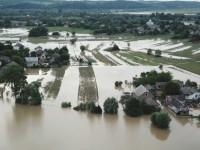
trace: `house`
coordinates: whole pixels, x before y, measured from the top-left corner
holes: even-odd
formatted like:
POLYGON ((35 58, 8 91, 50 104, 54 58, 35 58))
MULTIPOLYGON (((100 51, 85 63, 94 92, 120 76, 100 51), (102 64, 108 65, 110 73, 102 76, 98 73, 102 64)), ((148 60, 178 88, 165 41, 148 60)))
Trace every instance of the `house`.
POLYGON ((156 92, 155 87, 149 84, 145 85, 145 88, 153 95, 155 95, 156 92))
POLYGON ((152 22, 151 18, 147 23, 146 21, 146 25, 149 27, 156 25, 153 23, 155 22, 152 22))
POLYGON ((156 94, 154 94, 158 97, 161 97, 163 93, 164 88, 167 83, 168 82, 157 82, 155 86, 156 88, 156 94))
POLYGON ((180 90, 185 97, 186 99, 187 97, 187 96, 191 95, 197 92, 198 92, 198 90, 191 87, 182 87, 180 90))
POLYGON ((147 98, 143 100, 145 101, 144 102, 148 105, 153 106, 157 108, 161 107, 160 106, 160 104, 155 100, 151 98, 147 98))
POLYGON ((138 86, 140 87, 137 87, 133 93, 133 95, 134 97, 142 100, 142 99, 153 98, 155 97, 142 85, 138 86))
POLYGON ((40 46, 39 46, 34 49, 36 52, 40 50, 42 50, 44 49, 40 46))
POLYGON ((45 52, 43 50, 39 49, 40 50, 36 51, 36 55, 39 57, 45 52))
POLYGON ((8 57, 6 56, 0 56, 0 61, 3 63, 1 64, 5 63, 6 64, 10 62, 12 60, 8 57))
POLYGON ((188 116, 189 114, 189 108, 181 101, 175 96, 167 96, 165 100, 165 103, 171 111, 172 111, 177 115, 184 116, 188 116))
POLYGON ((185 97, 187 100, 200 100, 200 92, 196 92, 192 94, 185 97))
POLYGON ((38 57, 25 57, 27 67, 31 67, 39 65, 38 64, 38 57))
POLYGON ((43 52, 40 56, 39 58, 42 59, 46 59, 47 57, 46 58, 47 53, 45 52, 43 52))
POLYGON ((24 45, 23 45, 20 43, 16 43, 13 47, 14 50, 17 50, 24 49, 24 45))
POLYGON ((156 85, 156 90, 164 90, 164 88, 167 83, 168 82, 157 82, 156 85))

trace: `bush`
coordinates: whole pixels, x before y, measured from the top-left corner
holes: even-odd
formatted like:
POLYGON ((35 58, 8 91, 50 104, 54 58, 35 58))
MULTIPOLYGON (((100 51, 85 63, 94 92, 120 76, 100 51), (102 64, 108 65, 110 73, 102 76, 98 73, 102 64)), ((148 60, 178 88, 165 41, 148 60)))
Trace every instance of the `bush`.
POLYGON ((141 104, 143 114, 151 114, 155 112, 159 112, 160 110, 160 108, 157 108, 154 106, 146 104, 146 102, 144 101, 142 101, 141 104))
POLYGON ((162 51, 158 50, 155 51, 155 56, 157 57, 161 57, 162 53, 162 51))
POLYGON ((151 116, 151 120, 153 124, 159 128, 164 129, 168 128, 171 121, 171 119, 167 113, 159 113, 157 112, 155 113, 151 116))
POLYGON ((142 113, 142 111, 140 101, 134 98, 132 98, 126 101, 125 102, 124 112, 129 116, 133 117, 137 117, 141 115, 142 113))
POLYGON ((61 105, 62 108, 66 108, 71 107, 71 102, 62 102, 61 105))
POLYGON ((92 66, 92 62, 90 61, 88 61, 88 66, 92 66))
POLYGON ((79 111, 79 110, 82 111, 88 110, 89 112, 94 113, 101 114, 102 112, 102 110, 100 106, 98 105, 99 106, 95 106, 95 103, 92 101, 88 102, 81 103, 77 106, 73 108, 74 110, 79 111))
POLYGON ((80 48, 82 52, 86 50, 86 47, 83 45, 81 45, 80 48))
POLYGON ((152 55, 152 49, 148 49, 147 52, 148 55, 152 55))
POLYGON ((106 101, 105 100, 103 107, 104 105, 104 109, 105 113, 108 113, 113 114, 117 113, 119 105, 118 107, 118 103, 114 97, 110 98, 107 98, 106 101))
POLYGON ((55 36, 59 36, 61 34, 58 32, 53 32, 52 35, 55 36))
POLYGON ((120 86, 124 83, 121 81, 116 81, 115 84, 116 87, 120 86))

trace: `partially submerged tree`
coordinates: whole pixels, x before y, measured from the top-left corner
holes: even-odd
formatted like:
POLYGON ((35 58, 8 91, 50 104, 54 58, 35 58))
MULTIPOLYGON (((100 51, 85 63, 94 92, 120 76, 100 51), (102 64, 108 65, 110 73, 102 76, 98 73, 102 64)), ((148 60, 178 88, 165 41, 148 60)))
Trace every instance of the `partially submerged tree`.
POLYGON ((125 102, 124 112, 129 116, 133 117, 137 117, 141 115, 142 113, 142 111, 140 101, 134 98, 132 98, 126 101, 125 102))
POLYGON ((162 51, 160 50, 156 50, 155 53, 156 58, 157 57, 161 57, 162 53, 162 51))
POLYGON ((86 47, 83 45, 81 45, 80 48, 82 52, 86 50, 86 47))
POLYGON ((118 106, 119 108, 118 103, 114 97, 110 98, 107 98, 105 101, 103 107, 104 105, 104 109, 105 113, 114 114, 118 112, 118 106))
POLYGON ((14 97, 16 98, 19 94, 22 88, 24 88, 26 83, 27 83, 26 81, 26 77, 24 68, 18 65, 13 65, 9 66, 2 71, 2 73, 1 77, 3 81, 7 84, 10 84, 11 86, 11 88, 13 92, 14 97))
POLYGON ((164 129, 168 128, 171 121, 171 119, 167 113, 159 112, 155 112, 157 113, 153 113, 151 117, 151 120, 153 124, 159 128, 164 129))
POLYGON ((152 55, 152 49, 148 49, 147 52, 148 55, 152 55))

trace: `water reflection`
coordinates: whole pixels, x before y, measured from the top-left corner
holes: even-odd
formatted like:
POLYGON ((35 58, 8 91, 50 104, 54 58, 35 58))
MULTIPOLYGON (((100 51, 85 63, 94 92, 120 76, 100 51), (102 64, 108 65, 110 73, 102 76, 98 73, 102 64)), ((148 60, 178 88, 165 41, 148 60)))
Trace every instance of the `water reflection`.
POLYGON ((158 140, 164 141, 168 139, 167 138, 169 137, 171 131, 169 130, 171 129, 159 129, 153 125, 151 125, 150 128, 151 134, 155 136, 158 140))

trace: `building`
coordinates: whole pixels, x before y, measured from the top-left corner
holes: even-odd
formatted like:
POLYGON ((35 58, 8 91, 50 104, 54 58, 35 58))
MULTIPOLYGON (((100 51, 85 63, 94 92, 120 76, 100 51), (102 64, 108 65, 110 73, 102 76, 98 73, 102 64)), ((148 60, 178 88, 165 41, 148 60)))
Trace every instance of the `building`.
POLYGON ((9 57, 5 56, 0 56, 1 65, 3 65, 5 63, 6 64, 10 62, 11 60, 9 57))
POLYGON ((157 108, 161 107, 160 106, 160 104, 155 100, 151 98, 147 98, 143 100, 145 101, 144 102, 148 105, 153 106, 157 108))
POLYGON ((151 94, 155 96, 156 90, 155 91, 155 86, 153 86, 149 84, 145 85, 145 87, 151 94))
POLYGON ((165 100, 165 103, 171 111, 173 111, 176 115, 183 116, 188 116, 189 114, 189 110, 188 106, 185 105, 184 102, 179 100, 177 96, 167 96, 165 100))
POLYGON ((190 100, 200 100, 200 92, 196 92, 192 94, 185 97, 185 99, 190 100))
POLYGON ((133 93, 133 95, 134 97, 142 100, 145 99, 150 98, 154 98, 154 97, 143 85, 139 85, 141 86, 137 87, 133 93))
POLYGON ((38 65, 38 57, 25 57, 27 67, 33 67, 38 65))
POLYGON ((24 49, 24 45, 23 45, 20 43, 16 43, 13 47, 14 50, 17 50, 24 49))
POLYGON ((198 90, 191 87, 183 87, 180 89, 182 93, 185 97, 186 98, 191 95, 197 92, 198 92, 198 90))

